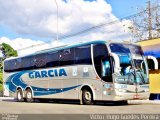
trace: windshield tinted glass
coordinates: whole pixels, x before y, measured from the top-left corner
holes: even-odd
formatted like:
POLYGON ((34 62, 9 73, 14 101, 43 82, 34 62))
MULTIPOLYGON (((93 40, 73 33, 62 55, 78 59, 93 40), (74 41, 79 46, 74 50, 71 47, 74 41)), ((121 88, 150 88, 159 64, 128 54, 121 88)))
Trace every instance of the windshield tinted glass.
POLYGON ((143 52, 140 46, 129 44, 123 44, 117 43, 114 43, 110 44, 110 46, 111 52, 118 53, 125 53, 130 54, 130 53, 138 55, 142 55, 143 53, 143 52))
POLYGON ((134 84, 135 82, 141 84, 148 83, 147 74, 147 70, 144 57, 143 56, 143 52, 140 46, 130 44, 126 44, 112 43, 110 46, 111 52, 115 53, 119 56, 120 62, 121 71, 120 72, 121 76, 123 79, 121 81, 119 80, 117 81, 120 82, 125 79, 123 78, 126 77, 124 82, 127 82, 129 84, 134 84))
POLYGON ((125 75, 129 73, 132 65, 130 56, 127 54, 122 54, 120 55, 121 54, 118 55, 120 59, 120 61, 121 73, 120 71, 121 75, 125 75))
POLYGON ((134 59, 134 62, 136 70, 136 78, 140 78, 136 80, 136 82, 141 84, 145 83, 149 83, 148 79, 144 79, 147 77, 147 69, 145 65, 144 60, 142 60, 134 59))

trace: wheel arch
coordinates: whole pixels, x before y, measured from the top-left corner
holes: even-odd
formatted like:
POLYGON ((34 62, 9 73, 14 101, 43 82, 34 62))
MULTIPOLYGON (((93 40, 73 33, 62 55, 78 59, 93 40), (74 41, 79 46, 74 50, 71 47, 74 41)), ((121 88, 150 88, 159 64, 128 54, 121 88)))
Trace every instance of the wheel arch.
MULTIPOLYGON (((25 96, 24 91, 24 90, 21 86, 17 86, 16 91, 18 91, 19 89, 23 92, 22 93, 24 99, 24 94, 25 96)), ((17 93, 16 92, 16 94, 17 94, 17 93)))
POLYGON ((26 93, 27 89, 30 89, 32 93, 33 98, 34 97, 34 93, 32 87, 30 86, 25 86, 27 87, 23 90, 26 92, 23 93, 26 93))
POLYGON ((96 98, 95 93, 93 87, 90 85, 86 85, 88 84, 84 85, 80 88, 80 94, 79 98, 81 101, 82 97, 82 91, 85 89, 90 90, 90 92, 91 92, 93 96, 93 100, 95 100, 95 96, 96 98))

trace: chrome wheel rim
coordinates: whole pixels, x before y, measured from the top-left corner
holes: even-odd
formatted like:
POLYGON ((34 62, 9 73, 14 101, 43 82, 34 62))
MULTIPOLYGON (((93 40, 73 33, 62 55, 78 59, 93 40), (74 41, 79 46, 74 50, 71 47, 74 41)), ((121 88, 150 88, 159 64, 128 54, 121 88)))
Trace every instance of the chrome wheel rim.
POLYGON ((17 95, 18 100, 21 100, 22 98, 21 93, 19 91, 17 95))
POLYGON ((31 92, 27 92, 26 97, 30 99, 32 98, 32 96, 31 92))
POLYGON ((91 100, 91 96, 90 92, 86 92, 85 94, 85 98, 88 102, 89 101, 91 100))

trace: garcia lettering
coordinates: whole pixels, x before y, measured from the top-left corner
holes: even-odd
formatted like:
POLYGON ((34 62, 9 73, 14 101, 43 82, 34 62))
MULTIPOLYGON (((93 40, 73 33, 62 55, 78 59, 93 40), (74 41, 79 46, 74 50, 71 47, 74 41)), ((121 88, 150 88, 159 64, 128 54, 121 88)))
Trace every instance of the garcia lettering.
POLYGON ((28 74, 30 79, 39 78, 43 78, 52 77, 56 77, 67 76, 67 74, 65 70, 66 69, 53 69, 55 70, 51 70, 39 71, 35 71, 31 72, 28 74))

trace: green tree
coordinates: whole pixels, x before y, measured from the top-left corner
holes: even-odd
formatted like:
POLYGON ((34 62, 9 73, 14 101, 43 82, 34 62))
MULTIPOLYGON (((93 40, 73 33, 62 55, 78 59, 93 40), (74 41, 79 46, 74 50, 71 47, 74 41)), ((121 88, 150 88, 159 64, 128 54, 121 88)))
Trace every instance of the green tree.
POLYGON ((2 43, 2 48, 3 46, 6 56, 7 57, 11 57, 12 56, 16 57, 18 55, 16 50, 15 50, 9 45, 5 43, 2 43))
MULTIPOLYGON (((2 43, 1 45, 4 50, 5 56, 5 58, 8 58, 12 56, 15 57, 18 55, 16 50, 15 50, 9 45, 5 43, 2 43)), ((1 92, 3 88, 2 85, 2 77, 3 79, 2 75, 3 77, 2 70, 3 72, 2 68, 3 70, 3 65, 2 67, 3 63, 2 65, 3 61, 0 61, 0 92, 1 92)))

